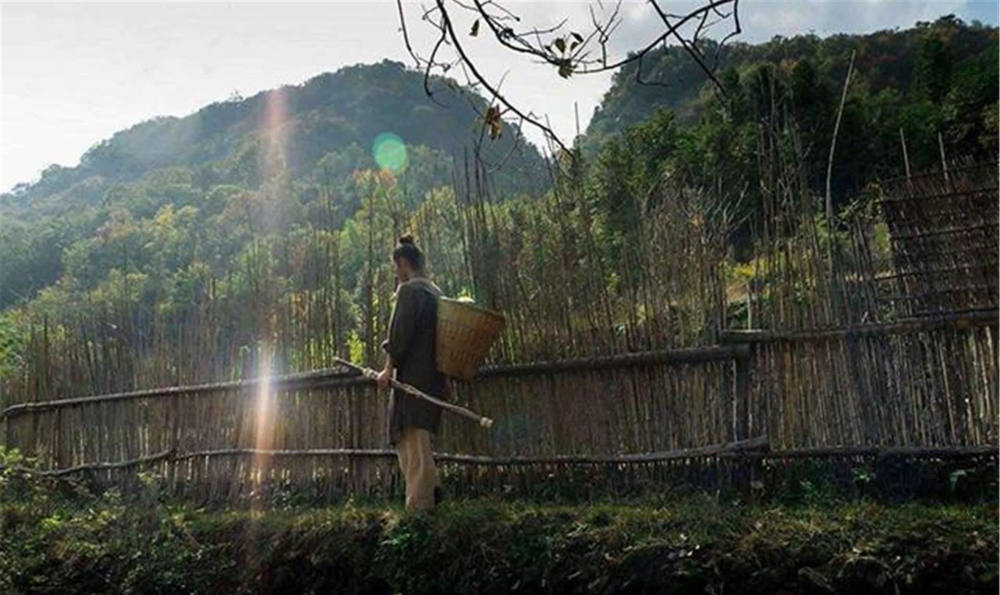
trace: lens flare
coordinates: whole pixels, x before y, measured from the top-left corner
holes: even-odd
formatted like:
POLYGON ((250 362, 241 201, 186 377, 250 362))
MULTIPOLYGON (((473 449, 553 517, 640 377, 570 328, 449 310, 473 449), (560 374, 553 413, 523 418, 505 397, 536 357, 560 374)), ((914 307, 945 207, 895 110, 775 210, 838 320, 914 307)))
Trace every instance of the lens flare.
MULTIPOLYGON (((256 397, 254 416, 255 420, 254 447, 258 450, 269 450, 273 449, 275 434, 274 403, 275 397, 272 384, 271 371, 271 358, 268 350, 264 349, 261 355, 258 391, 256 397)), ((253 458, 252 475, 257 488, 263 482, 267 475, 271 456, 267 454, 256 453, 253 458)))
POLYGON ((407 152, 406 147, 402 139, 396 134, 389 132, 378 134, 373 143, 373 155, 376 162, 380 168, 389 170, 396 173, 403 171, 407 165, 407 152))
POLYGON ((266 180, 284 171, 287 166, 287 153, 289 130, 289 119, 287 101, 287 92, 283 89, 268 91, 264 99, 264 107, 258 122, 258 131, 262 152, 259 163, 261 179, 266 180))

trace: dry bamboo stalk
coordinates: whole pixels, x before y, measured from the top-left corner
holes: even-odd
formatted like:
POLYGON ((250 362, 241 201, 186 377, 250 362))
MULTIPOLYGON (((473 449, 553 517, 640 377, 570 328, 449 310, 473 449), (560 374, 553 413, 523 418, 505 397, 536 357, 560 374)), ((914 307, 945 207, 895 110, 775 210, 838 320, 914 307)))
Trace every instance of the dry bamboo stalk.
MULTIPOLYGON (((75 467, 40 470, 18 466, 10 467, 13 471, 43 476, 59 477, 85 471, 97 471, 128 468, 152 463, 173 458, 174 452, 171 450, 135 459, 117 462, 102 462, 79 465, 75 467)), ((0 466, 0 471, 8 468, 4 466, 0 466)))
POLYGON ((726 341, 752 343, 783 341, 806 341, 835 339, 859 335, 920 333, 932 330, 952 328, 960 329, 996 325, 999 319, 997 312, 974 312, 965 314, 946 314, 931 318, 924 318, 879 325, 862 325, 851 327, 782 332, 757 330, 746 331, 740 330, 729 331, 722 336, 726 341))

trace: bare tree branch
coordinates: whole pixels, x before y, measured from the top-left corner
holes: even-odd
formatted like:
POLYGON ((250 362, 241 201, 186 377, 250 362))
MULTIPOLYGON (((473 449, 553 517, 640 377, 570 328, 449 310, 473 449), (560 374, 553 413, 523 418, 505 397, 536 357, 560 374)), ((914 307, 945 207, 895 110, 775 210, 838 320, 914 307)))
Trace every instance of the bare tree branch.
POLYGON ((421 19, 436 30, 434 45, 426 58, 416 52, 411 41, 402 0, 396 0, 406 49, 419 69, 423 70, 425 92, 432 97, 431 78, 434 73, 445 73, 458 64, 466 77, 465 88, 472 91, 484 89, 489 97, 489 111, 476 107, 477 114, 484 119, 484 128, 495 123, 491 118, 498 114, 518 121, 518 131, 526 123, 538 129, 562 150, 571 153, 566 146, 554 133, 551 127, 529 111, 523 110, 500 92, 500 87, 483 74, 463 44, 464 34, 475 37, 487 29, 499 45, 517 55, 532 58, 539 63, 552 65, 561 78, 612 71, 636 61, 638 84, 666 86, 668 81, 651 80, 643 76, 643 60, 662 45, 666 52, 668 39, 680 46, 689 58, 695 62, 719 92, 725 95, 725 90, 715 75, 721 50, 726 43, 741 32, 738 16, 738 0, 704 0, 683 14, 666 13, 657 0, 647 0, 662 24, 662 29, 654 39, 618 58, 609 57, 610 42, 624 20, 621 15, 622 0, 617 0, 609 12, 601 0, 589 5, 590 28, 585 27, 580 31, 566 31, 568 19, 562 19, 554 25, 539 27, 521 27, 522 19, 505 0, 435 0, 432 6, 423 9, 421 19), (700 43, 712 28, 725 21, 732 21, 734 27, 715 44, 715 55, 708 61, 700 43), (456 32, 455 17, 460 14, 471 20, 471 31, 456 32), (439 56, 445 45, 457 55, 453 61, 442 61, 439 56))

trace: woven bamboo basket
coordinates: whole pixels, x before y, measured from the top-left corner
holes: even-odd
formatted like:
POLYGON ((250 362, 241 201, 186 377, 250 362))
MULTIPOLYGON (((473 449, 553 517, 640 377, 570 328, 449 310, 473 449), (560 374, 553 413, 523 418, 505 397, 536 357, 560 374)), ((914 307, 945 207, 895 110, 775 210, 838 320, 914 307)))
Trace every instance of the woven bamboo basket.
POLYGON ((436 357, 438 370, 450 376, 465 380, 471 380, 484 361, 491 347, 498 337, 504 325, 504 317, 498 313, 486 309, 469 302, 441 297, 438 301, 438 310, 436 334, 436 357))

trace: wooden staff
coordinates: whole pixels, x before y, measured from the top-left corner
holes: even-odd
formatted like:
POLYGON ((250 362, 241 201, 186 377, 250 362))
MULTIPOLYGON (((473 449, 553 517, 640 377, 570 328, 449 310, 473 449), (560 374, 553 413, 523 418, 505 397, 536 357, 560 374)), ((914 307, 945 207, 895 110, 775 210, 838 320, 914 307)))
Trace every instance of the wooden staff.
MULTIPOLYGON (((411 395, 429 402, 443 409, 477 422, 484 428, 490 428, 493 423, 492 419, 478 414, 463 407, 447 403, 431 396, 408 384, 392 378, 389 382, 394 387, 411 395)), ((376 380, 379 373, 373 369, 357 365, 338 357, 333 357, 336 363, 360 372, 363 376, 372 380, 376 380)))

